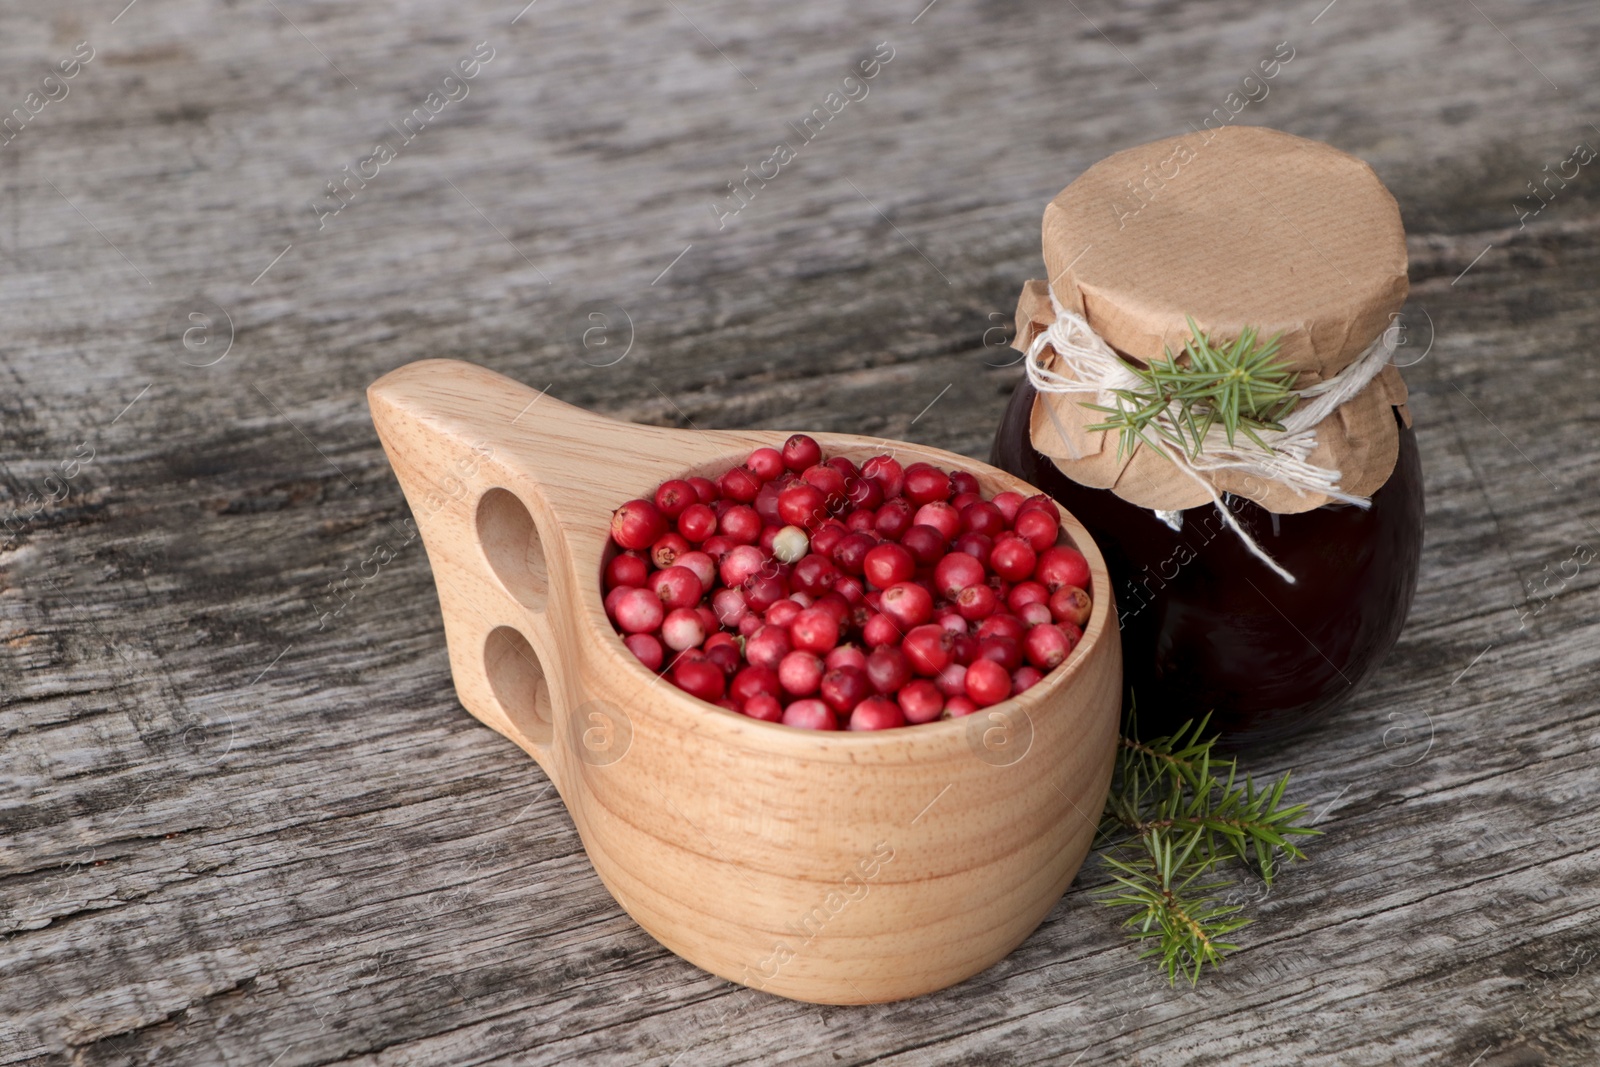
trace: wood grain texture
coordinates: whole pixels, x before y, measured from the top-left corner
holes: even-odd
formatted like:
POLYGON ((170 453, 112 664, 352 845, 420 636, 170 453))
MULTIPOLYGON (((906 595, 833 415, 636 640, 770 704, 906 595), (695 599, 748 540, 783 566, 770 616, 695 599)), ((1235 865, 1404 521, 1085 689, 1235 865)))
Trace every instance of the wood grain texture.
POLYGON ((1301 4, 1080 2, 742 5, 713 0, 433 4, 67 0, 0 15, 0 110, 10 114, 85 39, 95 54, 0 150, 0 868, 0 1062, 265 1064, 608 1063, 1591 1064, 1600 1041, 1600 800, 1600 584, 1584 550, 1600 549, 1595 493, 1600 196, 1591 165, 1520 226, 1527 186, 1600 134, 1600 15, 1584 0, 1301 4), (1282 40, 1297 56, 1239 119, 1326 141, 1370 161, 1397 197, 1408 229, 1417 362, 1405 371, 1424 458, 1430 519, 1419 591, 1407 633, 1371 686, 1315 735, 1247 759, 1257 774, 1289 769, 1327 834, 1267 898, 1226 970, 1193 989, 1167 989, 1086 896, 1105 878, 1092 863, 1041 928, 997 966, 942 995, 861 1009, 809 1007, 736 987, 675 959, 626 918, 594 875, 556 795, 536 765, 466 716, 455 697, 429 568, 366 412, 366 384, 420 357, 470 358, 578 405, 637 421, 707 428, 808 427, 910 439, 981 457, 1017 372, 1003 334, 1020 281, 1041 275, 1038 223, 1046 201, 1097 158, 1196 125, 1282 40), (483 43, 494 58, 321 229, 313 206, 483 43), (895 57, 726 224, 729 190, 885 40, 895 57))

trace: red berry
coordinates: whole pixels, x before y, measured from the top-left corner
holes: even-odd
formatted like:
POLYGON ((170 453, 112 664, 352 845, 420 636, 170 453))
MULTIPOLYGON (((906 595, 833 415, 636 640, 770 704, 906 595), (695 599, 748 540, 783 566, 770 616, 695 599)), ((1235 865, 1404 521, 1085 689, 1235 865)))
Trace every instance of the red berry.
POLYGON ((699 602, 705 591, 697 575, 687 567, 674 566, 663 570, 653 572, 648 579, 648 587, 658 598, 666 610, 691 608, 699 602))
POLYGON ((934 586, 946 599, 955 600, 965 588, 984 584, 987 576, 983 564, 968 554, 961 552, 951 552, 940 558, 934 570, 934 586))
POLYGON ((730 683, 729 694, 742 703, 748 702, 752 697, 763 694, 777 697, 781 692, 779 679, 775 670, 769 668, 750 665, 739 670, 730 683))
POLYGON ((669 531, 657 539, 651 547, 650 554, 655 567, 664 569, 675 564, 679 555, 691 551, 688 541, 678 533, 669 531))
POLYGON ((904 632, 927 622, 932 617, 933 605, 931 594, 921 586, 911 582, 899 582, 884 590, 881 600, 881 613, 888 617, 904 632))
POLYGON ((718 565, 709 555, 702 551, 687 551, 677 557, 675 565, 685 567, 693 571, 700 580, 704 590, 711 590, 717 579, 718 565))
POLYGON ((1056 619, 1047 604, 1034 603, 1025 605, 1017 614, 1025 626, 1030 627, 1050 623, 1056 619))
POLYGON ((747 544, 734 547, 720 560, 719 573, 724 585, 731 588, 743 586, 762 573, 767 566, 767 557, 756 546, 747 544))
POLYGON ((965 677, 968 667, 963 664, 954 662, 947 665, 935 678, 935 684, 946 697, 962 695, 965 691, 965 677))
POLYGON ((780 517, 787 523, 809 529, 820 525, 827 517, 826 496, 821 490, 807 482, 798 482, 784 489, 779 495, 778 508, 780 517))
POLYGON ((839 568, 850 575, 862 575, 869 555, 879 547, 876 537, 864 532, 853 532, 840 539, 833 549, 832 558, 839 568))
POLYGON ((623 638, 624 643, 640 662, 652 671, 659 671, 665 658, 664 650, 657 638, 647 633, 632 633, 623 638))
POLYGON ((772 722, 778 722, 782 720, 784 709, 777 697, 765 694, 758 694, 745 701, 741 707, 742 713, 749 717, 763 721, 772 722))
POLYGON ((721 533, 739 543, 746 544, 755 544, 761 534, 763 525, 761 520, 753 508, 743 505, 736 505, 728 509, 719 519, 718 528, 721 533))
POLYGON ((1039 508, 1026 508, 1019 510, 1013 523, 1013 528, 1017 534, 1027 541, 1036 552, 1043 553, 1056 543, 1059 529, 1059 521, 1055 516, 1039 508))
POLYGON ((829 591, 839 576, 838 570, 830 560, 815 553, 810 553, 795 563, 791 578, 791 585, 813 596, 821 596, 829 591))
POLYGON ((735 502, 748 504, 754 500, 761 487, 761 481, 750 471, 743 467, 735 467, 724 473, 718 481, 718 487, 722 496, 735 502))
POLYGON ((939 529, 924 525, 912 525, 901 537, 900 542, 912 555, 917 564, 925 566, 933 564, 944 554, 949 541, 939 529))
POLYGON ((871 687, 863 671, 851 667, 825 671, 820 683, 820 695, 829 706, 839 712, 848 712, 871 694, 871 687))
POLYGON ((846 576, 840 576, 834 583, 833 591, 838 594, 849 604, 853 607, 861 603, 864 591, 860 581, 854 577, 846 576))
POLYGON ((944 715, 949 718, 963 717, 975 713, 978 709, 977 704, 968 697, 963 695, 950 698, 945 704, 944 715))
POLYGON ((747 459, 745 466, 762 481, 769 481, 784 473, 786 467, 783 455, 776 448, 762 447, 754 450, 747 459))
POLYGON ((673 479, 662 483, 657 489, 654 498, 654 503, 668 520, 676 520, 690 506, 699 502, 699 497, 693 485, 683 479, 673 479))
POLYGON ((949 503, 959 514, 972 505, 982 501, 981 495, 974 492, 957 493, 950 498, 949 503))
POLYGON ((666 530, 666 520, 662 513, 651 501, 633 500, 624 504, 613 513, 611 524, 611 535, 618 545, 627 549, 644 549, 650 547, 666 530))
POLYGON ((634 587, 643 586, 648 575, 648 565, 643 558, 633 553, 623 552, 615 556, 608 562, 606 570, 606 585, 609 590, 620 586, 629 586, 634 587))
POLYGON ((950 473, 952 492, 959 494, 981 494, 981 487, 976 476, 969 472, 957 470, 950 473))
POLYGON ((1076 586, 1066 585, 1059 588, 1050 596, 1049 607, 1055 621, 1070 623, 1081 628, 1087 623, 1092 610, 1092 602, 1086 590, 1076 586))
POLYGON ((1061 663, 1071 651, 1075 643, 1063 628, 1054 624, 1044 624, 1030 627, 1023 640, 1023 649, 1029 663, 1043 671, 1048 672, 1061 663))
POLYGON ((720 534, 716 534, 705 539, 701 546, 701 550, 712 557, 714 561, 720 562, 732 548, 737 547, 737 542, 720 534))
POLYGON ((710 504, 719 498, 720 492, 713 481, 704 477, 697 476, 685 479, 694 489, 699 502, 703 504, 710 504))
POLYGON ((1015 670, 1012 674, 1012 689, 1013 695, 1026 691, 1042 680, 1043 674, 1036 668, 1025 665, 1015 670))
POLYGON ((853 477, 860 477, 860 471, 852 461, 843 456, 834 456, 825 461, 826 465, 835 469, 848 480, 853 477))
POLYGON ((1008 526, 1012 524, 1024 499, 1021 494, 1011 491, 1004 491, 995 495, 991 502, 1000 510, 1008 526))
POLYGON ((742 666, 742 659, 738 648, 730 643, 707 648, 706 656, 708 661, 714 663, 726 675, 731 676, 742 666))
POLYGON ((673 651, 680 651, 699 646, 705 639, 706 634, 700 618, 692 608, 676 608, 666 615, 661 625, 661 637, 664 644, 673 651))
POLYGON ((723 698, 726 687, 726 675, 717 665, 704 660, 692 660, 681 656, 675 663, 670 672, 672 682, 680 688, 699 698, 713 703, 723 698))
POLYGON ((885 501, 877 510, 874 517, 874 528, 879 535, 892 539, 900 539, 912 525, 914 509, 910 502, 902 498, 893 498, 885 501))
POLYGON ((716 514, 712 508, 704 504, 689 505, 678 518, 678 531, 690 542, 699 543, 704 541, 716 532, 718 522, 716 514))
POLYGON ((993 537, 1006 528, 1007 524, 1003 515, 993 503, 980 501, 969 505, 960 511, 961 527, 964 532, 974 532, 993 537))
POLYGON ((902 652, 914 671, 925 676, 935 676, 951 663, 952 655, 953 635, 937 625, 919 625, 910 630, 902 641, 900 647, 902 652))
POLYGON ((787 631, 774 626, 762 626, 747 638, 745 648, 746 659, 753 665, 767 668, 775 671, 781 662, 791 649, 787 631))
POLYGON ((957 597, 957 606, 962 619, 978 621, 988 617, 998 609, 999 601, 994 591, 986 584, 970 586, 960 591, 957 597))
POLYGON ((976 635, 980 640, 993 636, 1004 637, 1021 641, 1028 627, 1014 614, 998 613, 986 619, 979 627, 976 635))
POLYGON ((847 729, 854 731, 890 729, 905 725, 907 720, 901 708, 892 701, 880 696, 867 698, 856 704, 850 715, 847 729))
POLYGON ((947 542, 954 539, 960 531, 960 517, 955 508, 943 501, 935 501, 921 506, 913 516, 913 524, 918 525, 928 525, 936 529, 947 542))
POLYGON ((753 611, 763 612, 774 603, 789 595, 790 591, 783 578, 762 573, 748 579, 744 586, 746 602, 753 611))
POLYGON ((867 646, 873 648, 897 645, 902 639, 904 632, 889 616, 875 613, 862 625, 862 639, 867 646))
POLYGON ((980 659, 966 669, 966 694, 980 707, 987 707, 991 704, 996 704, 1011 695, 1011 671, 991 659, 980 659))
POLYGON ((950 478, 946 473, 928 464, 919 463, 905 469, 903 494, 915 504, 925 505, 935 501, 945 501, 949 499, 952 489, 950 478))
POLYGON ((868 582, 880 589, 885 589, 894 584, 910 580, 915 573, 916 562, 911 553, 902 545, 891 542, 874 546, 865 552, 861 572, 868 582))
POLYGON ((971 556, 981 563, 987 563, 992 551, 993 540, 989 536, 973 532, 967 532, 958 536, 952 546, 954 551, 961 552, 971 556))
POLYGON ((1013 613, 1027 603, 1043 603, 1048 601, 1050 594, 1048 590, 1040 583, 1029 580, 1020 582, 1012 588, 1006 599, 1007 605, 1013 613))
POLYGON ((894 694, 912 679, 911 666, 897 646, 883 646, 875 649, 865 660, 864 668, 867 679, 878 692, 884 694, 894 694))
POLYGON ((783 657, 777 668, 780 684, 785 692, 795 696, 807 696, 818 691, 824 670, 820 658, 809 651, 796 650, 790 652, 783 657))
POLYGON ((790 626, 790 639, 794 648, 814 653, 824 653, 834 648, 839 640, 839 624, 830 612, 820 607, 812 607, 800 612, 790 626))
POLYGON ((824 667, 829 670, 850 667, 864 672, 867 664, 867 655, 858 646, 851 644, 841 644, 829 651, 824 657, 824 667))
POLYGON ((822 449, 816 440, 805 434, 794 434, 786 440, 781 451, 783 461, 788 470, 798 473, 820 462, 822 458, 822 449))
POLYGON ((804 609, 801 605, 791 599, 785 599, 779 600, 768 607, 763 616, 766 624, 787 630, 804 609))
POLYGON ((1062 586, 1075 586, 1081 589, 1088 589, 1090 584, 1090 574, 1087 562, 1082 554, 1070 546, 1058 545, 1047 549, 1040 554, 1034 577, 1052 591, 1062 586))
POLYGON ((830 558, 837 547, 850 532, 846 526, 836 520, 828 519, 810 533, 810 550, 815 553, 830 558))
POLYGON ((845 495, 854 508, 870 512, 883 502, 884 498, 882 490, 878 483, 857 475, 846 479, 845 495))
POLYGON ((918 679, 908 683, 897 692, 898 703, 904 714, 907 722, 917 724, 931 722, 938 718, 945 705, 944 696, 932 682, 925 679, 918 679))
POLYGON ((891 500, 901 495, 904 483, 904 470, 901 464, 890 455, 878 455, 870 458, 862 464, 861 471, 862 476, 878 483, 886 500, 891 500))
POLYGON ((980 640, 974 636, 963 634, 954 634, 952 641, 952 657, 954 661, 963 665, 969 664, 978 657, 981 646, 980 640))
POLYGON ((979 640, 978 658, 997 662, 1009 672, 1013 672, 1023 666, 1023 655, 1020 643, 1010 638, 1000 637, 987 637, 979 640))
POLYGON ((936 622, 943 628, 956 635, 963 635, 969 632, 967 620, 962 617, 959 612, 951 612, 947 610, 938 616, 936 622))
POLYGON ((750 616, 748 607, 742 592, 732 588, 721 588, 712 593, 712 608, 721 626, 737 627, 743 619, 750 616))
MULTIPOLYGON (((1037 561, 1037 554, 1027 541, 1018 536, 997 541, 990 552, 988 563, 998 575, 1010 582, 1025 582, 1033 575, 1037 561)), ((1043 587, 1039 586, 1042 593, 1043 587)))
POLYGON ((835 497, 844 497, 846 482, 845 476, 832 466, 816 465, 803 472, 802 479, 820 490, 830 502, 835 497))
POLYGON ((701 648, 708 653, 716 647, 726 646, 733 648, 737 652, 740 646, 731 634, 720 630, 710 630, 701 648))
POLYGON ((794 701, 784 709, 781 719, 783 724, 794 727, 823 730, 838 730, 837 719, 833 711, 820 699, 803 699, 794 701))

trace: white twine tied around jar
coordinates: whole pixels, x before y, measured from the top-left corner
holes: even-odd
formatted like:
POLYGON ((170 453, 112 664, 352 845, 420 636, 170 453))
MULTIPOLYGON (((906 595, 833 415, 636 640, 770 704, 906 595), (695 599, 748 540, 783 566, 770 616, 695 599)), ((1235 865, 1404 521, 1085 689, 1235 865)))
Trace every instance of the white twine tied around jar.
MULTIPOLYGON (((1265 448, 1241 433, 1230 446, 1222 427, 1212 426, 1197 457, 1158 434, 1152 441, 1178 468, 1206 489, 1220 515, 1250 552, 1288 583, 1297 581, 1262 549, 1226 507, 1218 490, 1201 472, 1231 470, 1279 483, 1302 495, 1317 493, 1366 509, 1371 499, 1339 490, 1341 471, 1321 467, 1306 461, 1316 444, 1315 426, 1363 390, 1391 359, 1394 347, 1386 330, 1353 362, 1331 378, 1297 391, 1302 400, 1281 420, 1284 430, 1258 432, 1265 448)), ((1097 404, 1114 406, 1116 389, 1139 389, 1144 383, 1083 317, 1061 306, 1051 291, 1055 320, 1032 341, 1024 360, 1029 381, 1039 393, 1092 393, 1097 404), (1053 350, 1066 375, 1044 366, 1048 350, 1053 350)), ((1176 400, 1155 419, 1162 429, 1177 433, 1176 400)), ((1181 528, 1181 511, 1151 510, 1174 531, 1181 528)))

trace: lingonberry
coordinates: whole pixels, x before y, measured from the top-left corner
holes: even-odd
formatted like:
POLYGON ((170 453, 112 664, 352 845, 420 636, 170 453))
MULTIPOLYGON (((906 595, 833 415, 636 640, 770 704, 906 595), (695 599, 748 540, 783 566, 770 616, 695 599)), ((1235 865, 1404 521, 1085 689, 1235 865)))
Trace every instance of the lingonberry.
POLYGON ((1061 586, 1075 586, 1082 589, 1089 589, 1090 575, 1087 562, 1084 556, 1074 548, 1062 544, 1047 549, 1040 554, 1034 577, 1053 592, 1061 586))
POLYGON ((848 480, 853 477, 860 477, 860 470, 851 460, 843 456, 835 456, 826 460, 825 464, 835 469, 848 480))
POLYGON ((666 518, 653 502, 643 500, 633 500, 624 504, 613 513, 611 524, 611 535, 618 545, 626 549, 642 550, 650 547, 666 530, 666 518))
POLYGON ((1050 593, 1042 584, 1029 580, 1019 582, 1013 587, 1006 598, 1007 605, 1013 613, 1026 603, 1045 602, 1049 600, 1050 593))
POLYGON ((761 447, 752 451, 746 461, 745 466, 762 481, 769 481, 784 473, 786 466, 783 455, 776 449, 768 447, 761 447))
POLYGON ((658 598, 666 610, 691 608, 699 602, 704 593, 704 588, 695 572, 684 566, 675 566, 653 572, 647 581, 648 587, 658 598))
POLYGON ((803 480, 820 490, 827 500, 836 496, 844 497, 846 485, 845 476, 832 466, 822 465, 815 465, 805 471, 802 475, 803 480))
POLYGON ((1023 665, 1023 655, 1020 643, 1014 639, 1002 637, 990 637, 979 640, 978 658, 995 661, 1012 673, 1023 665))
POLYGON ((963 552, 952 552, 943 556, 934 567, 934 584, 937 592, 953 602, 965 588, 984 584, 986 577, 984 565, 973 557, 963 552))
POLYGON ((973 532, 983 534, 992 538, 1007 527, 1006 519, 993 503, 981 501, 968 505, 960 511, 961 529, 965 532, 973 532))
POLYGON ((1016 669, 1012 674, 1012 689, 1013 695, 1023 692, 1037 684, 1043 679, 1043 673, 1031 665, 1025 665, 1016 669))
POLYGON ((778 507, 779 514, 784 522, 810 529, 817 526, 827 518, 826 496, 821 490, 807 482, 799 482, 790 485, 779 494, 778 507))
POLYGON ((721 560, 719 566, 719 573, 724 585, 731 588, 741 587, 761 573, 766 565, 766 558, 759 548, 746 544, 732 548, 721 560))
POLYGON ((694 489, 699 502, 703 504, 710 504, 719 498, 720 491, 712 480, 704 477, 696 476, 685 479, 694 489))
POLYGON ((923 587, 913 582, 900 582, 886 588, 880 601, 882 614, 888 617, 904 631, 925 623, 932 617, 933 606, 932 597, 923 587))
POLYGON ((874 528, 877 533, 892 540, 899 539, 911 528, 915 508, 902 497, 895 497, 887 500, 877 508, 874 518, 874 528))
POLYGON ((1021 494, 1008 490, 995 495, 991 501, 1001 512, 1008 526, 1012 524, 1024 499, 1021 494))
POLYGON ((753 508, 745 505, 736 505, 728 509, 719 520, 718 529, 724 535, 739 543, 746 544, 755 544, 760 536, 763 526, 762 521, 753 508))
POLYGON ((935 621, 943 628, 956 635, 968 634, 970 628, 966 620, 959 612, 946 609, 939 614, 935 621))
POLYGON ((751 471, 743 467, 734 467, 721 476, 717 483, 721 496, 739 503, 749 503, 754 500, 761 487, 761 480, 751 471))
POLYGON ((1025 605, 1016 613, 1025 625, 1030 627, 1050 623, 1056 620, 1048 605, 1035 603, 1025 605))
POLYGON ((886 500, 899 497, 902 491, 904 482, 904 467, 890 455, 879 455, 870 458, 861 465, 861 472, 863 476, 878 483, 886 500))
POLYGON ((810 548, 812 552, 830 558, 837 546, 850 532, 847 527, 833 519, 829 519, 810 532, 810 548))
POLYGON ((847 643, 839 645, 827 652, 824 658, 824 667, 828 670, 850 667, 864 672, 867 665, 867 655, 859 646, 847 643))
POLYGON ((632 633, 624 637, 624 643, 640 662, 652 671, 659 671, 665 658, 663 646, 655 636, 647 633, 632 633))
POLYGON ((910 580, 915 573, 916 562, 911 553, 902 545, 890 542, 874 546, 864 553, 860 572, 868 582, 880 589, 885 589, 894 584, 910 580))
POLYGON ((981 563, 987 563, 992 551, 993 540, 989 536, 974 532, 967 532, 959 535, 955 540, 952 546, 953 551, 964 553, 971 556, 981 563))
POLYGON ((613 557, 608 563, 606 569, 606 585, 609 590, 620 586, 636 587, 644 585, 648 575, 648 564, 642 557, 630 552, 622 552, 613 557))
POLYGON ((930 677, 935 676, 951 662, 953 635, 939 626, 926 624, 912 628, 901 642, 900 649, 913 669, 919 674, 930 677))
POLYGON ((957 608, 962 618, 971 621, 977 621, 986 618, 997 610, 999 601, 993 589, 986 584, 968 586, 957 595, 957 608))
POLYGON ((976 476, 969 472, 960 470, 949 471, 950 480, 953 494, 977 494, 981 492, 981 488, 976 476))
POLYGON ((716 531, 718 523, 715 511, 709 505, 697 503, 689 505, 678 518, 678 531, 692 543, 700 543, 711 537, 716 531))
POLYGON ((935 721, 945 706, 944 696, 932 681, 924 679, 916 679, 902 686, 897 693, 898 703, 908 723, 919 724, 935 721))
POLYGON ((846 478, 845 496, 854 508, 870 512, 882 504, 884 497, 878 482, 858 476, 846 478))
POLYGON ((822 450, 818 442, 812 437, 802 434, 794 434, 786 440, 781 450, 784 463, 788 470, 798 473, 820 462, 822 458, 822 450))
POLYGON ((943 501, 934 501, 921 506, 913 516, 913 523, 917 525, 926 525, 934 527, 947 542, 954 539, 960 532, 960 515, 953 506, 943 501))
POLYGON ((755 696, 764 694, 776 697, 781 693, 779 678, 774 669, 750 665, 742 668, 734 676, 729 686, 729 694, 735 699, 743 703, 755 696))
POLYGON ((1026 508, 1019 510, 1013 523, 1013 528, 1017 534, 1029 543, 1036 552, 1043 553, 1056 543, 1059 529, 1059 522, 1055 516, 1038 508, 1026 508))
POLYGON ((831 614, 842 629, 853 614, 853 608, 844 597, 834 592, 829 592, 817 598, 814 606, 831 614))
POLYGON ((783 691, 795 696, 807 696, 817 692, 824 672, 821 659, 813 653, 801 650, 794 650, 785 655, 776 668, 783 691))
POLYGON ((820 699, 801 699, 789 704, 783 711, 781 718, 783 724, 794 727, 823 730, 838 730, 836 714, 820 699))
POLYGON ((1030 627, 1023 640, 1023 649, 1029 663, 1046 673, 1060 664, 1071 651, 1074 643, 1060 625, 1047 623, 1030 627))
POLYGON ((832 559, 839 569, 852 576, 864 575, 875 585, 883 586, 865 572, 866 560, 871 553, 881 547, 873 535, 863 532, 849 533, 835 545, 832 554, 832 559))
POLYGON ((905 469, 903 494, 916 505, 926 505, 935 501, 948 501, 952 490, 950 477, 944 472, 928 464, 919 463, 905 469))
POLYGON ((712 608, 720 624, 726 627, 738 627, 743 619, 750 615, 743 593, 738 588, 722 588, 715 591, 712 596, 712 608))
POLYGON ((871 694, 871 687, 863 671, 852 667, 843 667, 826 671, 821 680, 819 690, 821 697, 830 707, 839 712, 848 712, 871 694))
POLYGON ((776 670, 783 659, 791 650, 789 638, 786 630, 778 627, 763 625, 746 638, 745 651, 746 659, 753 665, 776 670))
POLYGON ((833 591, 838 594, 849 604, 853 607, 862 603, 863 594, 864 590, 861 583, 857 578, 842 574, 834 583, 833 591))
POLYGON ((805 609, 791 598, 785 598, 777 601, 768 607, 764 613, 763 618, 766 624, 787 630, 793 622, 800 614, 805 609))
POLYGON ((651 560, 656 567, 664 569, 673 565, 681 554, 687 553, 690 549, 689 542, 679 533, 669 531, 657 539, 651 547, 650 554, 651 560))
POLYGON ((795 564, 791 578, 791 586, 814 596, 820 596, 829 591, 839 575, 838 568, 826 557, 813 553, 805 556, 795 564))
POLYGON ((815 653, 824 653, 834 648, 839 640, 839 623, 830 612, 820 606, 802 610, 789 625, 791 643, 795 649, 815 653))
POLYGON ((886 645, 873 650, 871 654, 865 657, 864 670, 869 682, 877 692, 891 696, 912 679, 912 671, 909 663, 898 647, 886 645))
POLYGON ((676 608, 666 615, 661 625, 661 638, 666 647, 676 651, 681 651, 699 646, 705 639, 705 630, 697 613, 691 608, 676 608))
POLYGON ((1056 621, 1070 623, 1081 628, 1086 624, 1092 609, 1092 600, 1083 588, 1071 585, 1063 585, 1050 595, 1049 608, 1056 621))
POLYGON ((664 482, 658 487, 654 496, 654 502, 657 507, 668 520, 676 520, 690 506, 698 502, 699 498, 694 486, 682 479, 672 479, 664 482))
POLYGON ((789 595, 790 591, 786 581, 780 576, 771 576, 765 573, 761 573, 747 580, 744 586, 746 600, 753 611, 764 612, 772 604, 789 595))
MULTIPOLYGON (((776 529, 772 534, 771 547, 772 554, 782 563, 795 563, 806 555, 810 549, 810 541, 806 531, 799 527, 790 525, 776 529)), ((766 537, 765 529, 762 538, 766 537)))
POLYGON ((943 716, 947 718, 958 718, 972 714, 979 710, 977 704, 965 695, 950 698, 945 704, 943 716))
POLYGON ((993 636, 1005 637, 1019 641, 1023 638, 1027 627, 1017 615, 1006 613, 996 613, 981 623, 975 635, 981 640, 993 636))
POLYGON ((880 696, 866 698, 856 704, 850 714, 847 729, 854 731, 890 729, 905 725, 908 721, 901 708, 895 702, 880 696))
POLYGON ((748 717, 764 721, 777 723, 782 720, 784 709, 777 697, 766 694, 758 694, 745 701, 742 705, 740 710, 748 717))
POLYGON ((958 663, 952 662, 939 672, 935 679, 935 684, 946 697, 961 695, 965 692, 965 677, 968 670, 968 666, 958 663))
POLYGON ((978 657, 981 645, 979 639, 974 636, 966 634, 953 634, 951 644, 951 655, 954 662, 964 665, 969 664, 978 657))
POLYGON ((949 540, 941 531, 931 526, 921 525, 911 525, 900 538, 900 542, 911 554, 916 563, 922 567, 935 563, 944 553, 949 540))
POLYGON ((981 502, 981 495, 977 493, 960 493, 952 496, 948 502, 956 511, 958 515, 971 505, 981 502))
POLYGON ((688 568, 700 579, 703 589, 709 591, 714 587, 718 574, 718 565, 709 555, 702 551, 689 551, 680 554, 676 560, 676 565, 688 568))
POLYGON ((778 512, 778 498, 784 486, 777 481, 769 481, 762 485, 751 505, 763 523, 769 526, 783 525, 778 512))
POLYGON ((713 663, 723 671, 725 675, 732 676, 742 665, 742 657, 736 645, 728 644, 723 644, 708 648, 706 654, 707 660, 713 663))
POLYGON ((714 664, 704 660, 693 660, 681 656, 674 664, 670 672, 673 683, 692 695, 713 703, 723 698, 726 688, 726 674, 714 664))
POLYGON ((902 639, 904 632, 890 617, 880 613, 873 613, 862 626, 862 639, 867 646, 874 649, 887 646, 896 646, 902 639))
POLYGON ((875 532, 875 524, 876 516, 875 511, 869 508, 855 508, 847 513, 844 520, 846 527, 852 532, 858 532, 871 534, 875 532))
MULTIPOLYGON (((995 541, 988 560, 991 568, 1000 576, 1011 582, 1027 582, 1034 572, 1038 556, 1029 542, 1019 537, 1013 537, 995 541)), ((1043 586, 1039 585, 1040 592, 1044 591, 1043 586)))

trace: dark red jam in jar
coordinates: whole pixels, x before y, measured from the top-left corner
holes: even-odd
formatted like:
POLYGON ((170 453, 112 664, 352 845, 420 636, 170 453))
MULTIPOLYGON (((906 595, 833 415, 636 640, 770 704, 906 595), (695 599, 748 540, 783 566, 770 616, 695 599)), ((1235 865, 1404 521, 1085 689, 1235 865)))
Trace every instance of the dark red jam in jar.
POLYGON ((1028 282, 1019 305, 1016 346, 1026 354, 1028 377, 1016 390, 995 439, 991 462, 1050 493, 1088 529, 1108 560, 1121 630, 1126 688, 1133 693, 1141 734, 1159 735, 1206 714, 1230 747, 1277 739, 1304 729, 1356 692, 1398 640, 1416 586, 1423 533, 1422 469, 1389 333, 1407 294, 1407 256, 1398 206, 1368 165, 1334 148, 1260 127, 1233 126, 1188 134, 1118 152, 1085 171, 1045 209, 1042 243, 1048 282, 1028 282), (1205 418, 1265 384, 1264 367, 1285 406, 1248 409, 1259 436, 1240 446, 1205 418), (1104 428, 1109 420, 1153 416, 1137 435, 1104 428))
POLYGON ((1047 491, 1086 526, 1105 556, 1113 581, 1123 645, 1125 685, 1136 693, 1140 731, 1147 736, 1162 735, 1207 712, 1230 746, 1275 739, 1299 731, 1348 698, 1375 670, 1401 633, 1416 584, 1423 532, 1422 476, 1414 431, 1401 425, 1397 466, 1366 509, 1341 504, 1277 516, 1238 496, 1225 501, 1261 546, 1298 579, 1289 586, 1244 548, 1210 505, 1185 510, 1181 530, 1174 531, 1152 513, 1113 494, 1073 482, 1030 443, 1030 415, 1037 392, 1025 381, 1014 393, 995 439, 991 463, 1047 491))

